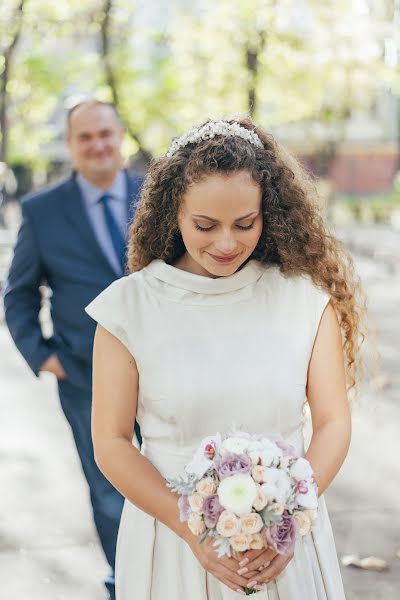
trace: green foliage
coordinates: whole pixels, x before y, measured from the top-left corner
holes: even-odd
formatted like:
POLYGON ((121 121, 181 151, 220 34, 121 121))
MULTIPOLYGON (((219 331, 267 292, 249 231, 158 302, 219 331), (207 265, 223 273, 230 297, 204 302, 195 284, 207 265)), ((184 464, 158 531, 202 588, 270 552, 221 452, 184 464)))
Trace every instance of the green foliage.
MULTIPOLYGON (((26 0, 23 18, 23 28, 7 85, 10 158, 36 163, 50 158, 44 149, 46 143, 62 137, 62 114, 65 102, 73 95, 90 95, 109 100, 116 96, 121 114, 131 135, 125 147, 130 154, 142 146, 154 154, 164 151, 170 139, 205 118, 242 114, 249 111, 249 90, 253 86, 257 99, 256 119, 267 126, 298 123, 302 129, 307 125, 307 134, 311 144, 318 145, 320 130, 311 124, 317 122, 337 132, 354 109, 367 109, 382 88, 398 84, 395 67, 384 60, 384 47, 398 43, 388 11, 362 10, 362 3, 347 0, 307 1, 298 5, 290 0, 194 0, 191 8, 180 9, 181 3, 171 3, 163 15, 161 5, 113 0, 109 16, 108 59, 116 89, 110 87, 101 50, 101 27, 104 17, 105 4, 96 0, 56 0, 26 0), (248 64, 249 53, 257 55, 257 71, 252 71, 248 64)), ((2 0, 0 20, 0 77, 4 65, 4 48, 12 32, 12 13, 18 0, 2 0)))

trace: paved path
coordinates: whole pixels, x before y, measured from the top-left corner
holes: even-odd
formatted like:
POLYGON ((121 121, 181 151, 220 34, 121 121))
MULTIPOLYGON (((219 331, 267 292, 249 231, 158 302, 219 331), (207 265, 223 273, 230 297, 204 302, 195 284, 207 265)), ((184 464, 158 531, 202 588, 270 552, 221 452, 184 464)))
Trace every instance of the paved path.
MULTIPOLYGON (((0 463, 2 490, 0 497, 0 599, 9 600, 100 600, 104 597, 100 583, 106 569, 91 519, 88 496, 68 427, 61 413, 51 376, 38 380, 30 373, 11 342, 4 326, 0 325, 0 401, 1 409, 0 432, 0 463)), ((363 556, 374 554, 386 559, 390 569, 379 574, 347 568, 342 569, 348 600, 400 600, 400 560, 394 556, 400 545, 399 465, 400 383, 399 361, 400 317, 400 272, 378 257, 370 258, 367 251, 357 260, 379 326, 383 376, 376 383, 378 390, 365 389, 354 412, 354 432, 351 450, 344 467, 326 495, 335 531, 339 555, 359 552, 363 556)), ((357 232, 362 240, 377 244, 382 237, 382 231, 357 232)), ((357 234, 347 231, 350 240, 354 240, 357 234)))

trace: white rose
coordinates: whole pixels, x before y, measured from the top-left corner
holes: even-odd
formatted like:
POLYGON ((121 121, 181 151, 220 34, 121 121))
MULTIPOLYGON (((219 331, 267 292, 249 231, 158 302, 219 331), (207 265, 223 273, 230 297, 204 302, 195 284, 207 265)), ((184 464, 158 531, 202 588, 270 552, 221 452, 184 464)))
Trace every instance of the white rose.
POLYGON ((223 450, 222 454, 226 453, 243 454, 249 446, 251 440, 239 437, 229 437, 222 442, 221 449, 223 450))
POLYGON ((285 505, 292 492, 292 488, 290 480, 286 472, 283 470, 275 468, 268 468, 266 475, 266 482, 262 484, 261 488, 268 501, 273 501, 285 505))
POLYGON ((298 458, 292 465, 290 469, 290 474, 295 480, 300 481, 310 479, 313 475, 313 471, 309 462, 304 458, 298 458))
POLYGON ((238 474, 226 478, 221 482, 217 491, 220 504, 226 509, 238 515, 251 512, 252 506, 257 494, 257 486, 250 475, 242 474, 238 474))

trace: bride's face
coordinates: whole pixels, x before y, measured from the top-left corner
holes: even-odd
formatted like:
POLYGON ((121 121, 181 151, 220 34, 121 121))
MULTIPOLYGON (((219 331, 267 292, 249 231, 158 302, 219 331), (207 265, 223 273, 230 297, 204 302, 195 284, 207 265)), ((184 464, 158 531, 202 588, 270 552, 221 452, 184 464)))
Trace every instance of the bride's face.
POLYGON ((175 265, 193 273, 213 277, 227 276, 233 274, 250 256, 254 250, 260 237, 263 225, 261 189, 248 172, 240 171, 228 175, 218 174, 209 175, 200 181, 191 185, 183 197, 178 219, 179 226, 186 249, 184 256, 175 265))

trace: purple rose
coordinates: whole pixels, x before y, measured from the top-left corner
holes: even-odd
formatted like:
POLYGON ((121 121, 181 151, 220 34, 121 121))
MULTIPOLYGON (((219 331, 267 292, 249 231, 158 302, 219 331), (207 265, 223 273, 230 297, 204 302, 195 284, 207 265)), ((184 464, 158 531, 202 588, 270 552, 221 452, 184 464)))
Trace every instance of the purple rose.
POLYGON ((183 522, 188 520, 191 511, 187 495, 181 495, 178 500, 178 505, 180 513, 180 521, 183 522))
POLYGON ((294 544, 297 536, 297 523, 294 517, 288 514, 283 514, 282 519, 279 523, 273 523, 267 528, 263 530, 263 534, 267 543, 274 548, 277 553, 282 555, 287 554, 290 549, 294 544))
POLYGON ((222 457, 218 463, 216 470, 221 480, 227 477, 237 474, 245 474, 250 473, 252 467, 252 463, 251 458, 244 454, 239 455, 232 453, 228 453, 222 457))
POLYGON ((203 509, 204 519, 206 526, 211 529, 215 527, 220 516, 224 509, 219 502, 218 495, 212 495, 205 498, 203 505, 203 509))

